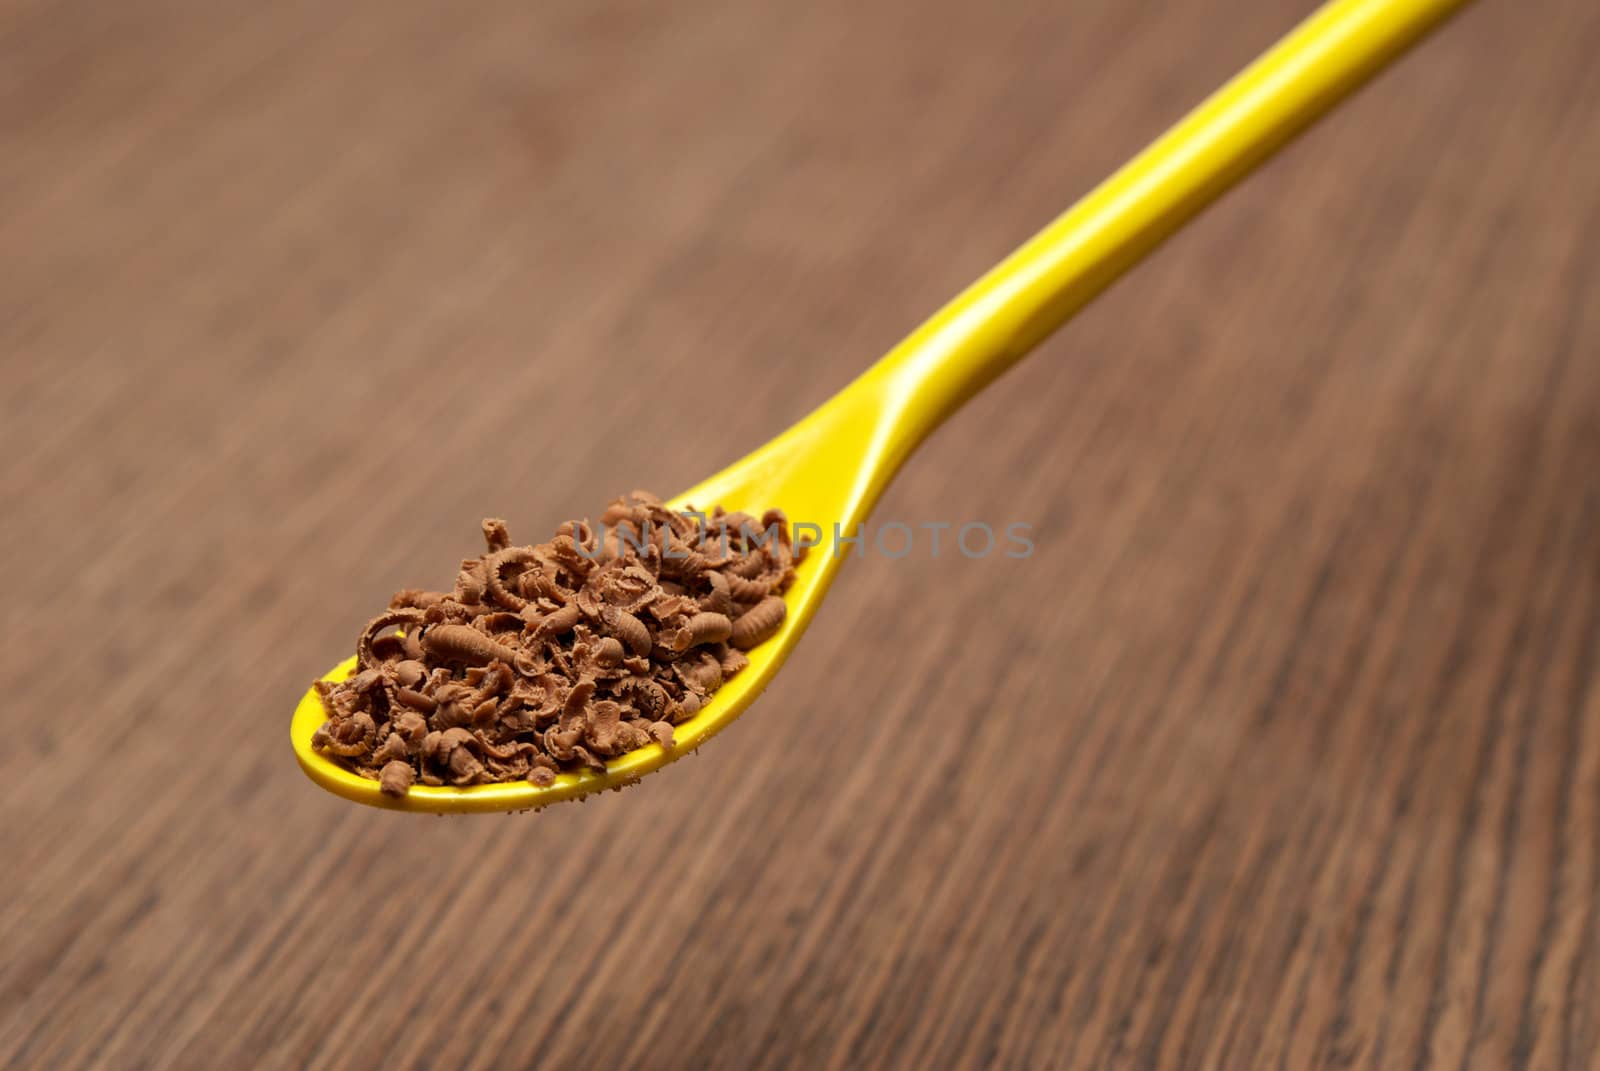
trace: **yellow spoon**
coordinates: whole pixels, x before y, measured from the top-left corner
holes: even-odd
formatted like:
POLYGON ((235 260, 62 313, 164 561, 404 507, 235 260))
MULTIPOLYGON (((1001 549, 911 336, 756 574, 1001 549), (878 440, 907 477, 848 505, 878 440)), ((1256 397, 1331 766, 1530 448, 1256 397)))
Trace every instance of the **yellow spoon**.
MULTIPOLYGON (((840 393, 769 443, 673 500, 672 506, 723 507, 757 514, 778 505, 793 519, 821 525, 825 537, 797 569, 797 579, 787 594, 789 616, 778 634, 750 653, 750 666, 727 682, 698 714, 678 726, 670 750, 653 744, 609 761, 605 772, 564 773, 546 788, 520 782, 455 788, 416 785, 399 801, 380 794, 376 782, 358 776, 311 748, 311 737, 326 717, 314 691, 307 691, 295 711, 290 732, 296 756, 307 774, 324 788, 354 801, 397 810, 445 813, 533 809, 633 782, 703 744, 743 712, 775 676, 821 603, 848 547, 839 552, 832 537, 854 535, 901 464, 932 430, 1233 183, 1454 11, 1467 0, 1332 0, 1110 178, 941 310, 840 393)), ((344 679, 355 665, 353 656, 328 673, 328 680, 344 679)))

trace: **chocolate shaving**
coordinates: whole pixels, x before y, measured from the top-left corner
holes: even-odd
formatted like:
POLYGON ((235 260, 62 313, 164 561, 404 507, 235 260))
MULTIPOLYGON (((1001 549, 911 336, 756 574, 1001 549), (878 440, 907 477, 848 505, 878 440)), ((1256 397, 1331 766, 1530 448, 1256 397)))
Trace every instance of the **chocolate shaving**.
POLYGON ((424 651, 435 664, 455 662, 480 665, 496 660, 513 661, 517 652, 503 646, 483 633, 464 625, 439 625, 424 632, 421 640, 424 651))
POLYGON ((375 618, 365 626, 357 644, 358 667, 365 668, 372 666, 377 660, 374 653, 374 645, 379 633, 388 628, 396 626, 417 624, 423 620, 423 611, 410 608, 399 608, 390 610, 375 618))
POLYGON ((649 629, 637 618, 626 611, 607 606, 601 611, 600 617, 603 624, 634 656, 644 656, 651 651, 653 640, 649 629))
POLYGON ((358 637, 358 671, 344 683, 316 685, 328 719, 315 733, 312 745, 377 784, 386 795, 402 798, 414 783, 458 786, 520 780, 547 787, 560 773, 604 769, 606 760, 643 746, 674 747, 673 727, 699 712, 711 694, 749 662, 741 652, 775 635, 787 615, 783 598, 803 549, 792 550, 783 512, 769 509, 758 524, 746 513, 672 511, 643 491, 613 501, 602 515, 603 536, 584 521, 565 522, 550 543, 514 546, 504 520, 483 521, 486 554, 462 561, 452 592, 403 589, 358 637))
POLYGON ((732 625, 729 640, 734 647, 745 650, 757 645, 774 635, 786 617, 786 603, 779 596, 766 596, 754 607, 739 617, 732 625))
POLYGON ((415 778, 415 771, 410 763, 401 759, 395 759, 384 764, 379 777, 380 787, 384 794, 396 797, 404 797, 415 778))

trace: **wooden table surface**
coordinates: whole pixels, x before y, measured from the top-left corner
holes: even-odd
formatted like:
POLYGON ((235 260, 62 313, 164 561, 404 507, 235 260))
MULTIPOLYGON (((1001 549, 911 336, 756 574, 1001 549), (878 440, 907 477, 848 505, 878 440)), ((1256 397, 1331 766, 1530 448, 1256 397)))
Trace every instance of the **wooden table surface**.
POLYGON ((895 482, 873 522, 1032 524, 1032 557, 870 556, 849 564, 799 650, 759 706, 701 753, 625 793, 532 815, 449 820, 363 810, 313 788, 286 740, 291 705, 398 586, 447 583, 489 513, 529 540, 635 486, 674 492, 798 418, 1307 12, 1307 0, 1014 2, 428 2, 0 0, 0 543, 4 548, 0 1061, 19 1068, 116 1067, 1592 1067, 1600 1046, 1600 9, 1590 0, 1478 5, 1207 215, 940 431, 895 482))

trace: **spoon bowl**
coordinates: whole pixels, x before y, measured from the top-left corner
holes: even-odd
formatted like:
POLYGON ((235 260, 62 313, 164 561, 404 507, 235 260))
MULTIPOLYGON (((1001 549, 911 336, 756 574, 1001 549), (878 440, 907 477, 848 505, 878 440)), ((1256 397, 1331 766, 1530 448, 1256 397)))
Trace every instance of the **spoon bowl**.
MULTIPOLYGON (((778 633, 746 653, 750 663, 721 686, 698 713, 675 727, 672 747, 650 744, 607 761, 605 773, 586 769, 560 774, 551 785, 540 787, 524 781, 458 787, 415 784, 400 799, 382 794, 376 781, 360 776, 311 746, 312 736, 327 718, 318 694, 311 688, 302 697, 293 716, 291 735, 296 756, 307 775, 324 788, 353 801, 394 810, 441 813, 531 810, 608 789, 619 789, 695 749, 734 720, 755 701, 786 660, 820 604, 844 556, 833 554, 832 525, 839 522, 841 532, 850 532, 868 508, 862 497, 840 493, 847 485, 825 477, 810 465, 830 442, 838 465, 850 465, 846 444, 859 443, 843 407, 824 408, 780 438, 667 503, 671 509, 708 508, 717 505, 759 516, 769 505, 780 504, 798 522, 814 523, 829 538, 811 549, 795 567, 795 579, 784 596, 788 611, 778 633)), ((357 660, 353 655, 333 668, 323 679, 336 682, 353 674, 357 660)))
MULTIPOLYGON (((309 689, 297 706, 290 729, 294 751, 305 772, 319 785, 350 800, 395 810, 443 813, 527 810, 629 784, 703 744, 747 709, 770 683, 814 616, 845 557, 836 538, 854 536, 893 475, 919 443, 962 404, 1018 360, 1225 190, 1454 11, 1467 0, 1332 0, 1112 176, 937 313, 839 394, 783 434, 668 503, 674 508, 720 506, 758 516, 769 507, 782 508, 796 526, 814 525, 822 540, 796 567, 796 579, 785 595, 788 613, 778 633, 747 653, 750 665, 724 683, 696 715, 675 727, 672 747, 651 744, 608 761, 605 771, 564 772, 546 787, 516 781, 459 788, 414 785, 402 799, 384 796, 375 781, 361 777, 312 747, 312 736, 326 718, 318 694, 309 689)), ((354 656, 335 666, 324 679, 342 681, 355 668, 354 656)))

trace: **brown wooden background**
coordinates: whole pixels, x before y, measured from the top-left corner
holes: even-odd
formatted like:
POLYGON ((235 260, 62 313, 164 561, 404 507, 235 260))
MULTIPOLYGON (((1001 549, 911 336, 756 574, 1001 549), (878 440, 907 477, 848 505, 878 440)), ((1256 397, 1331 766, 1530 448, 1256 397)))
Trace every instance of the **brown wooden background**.
POLYGON ((756 3, 0 0, 0 318, 5 745, 0 750, 0 1058, 17 1067, 1139 1067, 1591 1067, 1600 1043, 1600 9, 1589 0, 1478 6, 1212 212, 940 432, 896 482, 875 519, 1035 524, 1035 557, 852 562, 790 666, 755 710, 705 751, 627 793, 531 816, 446 821, 361 810, 318 791, 295 768, 286 737, 292 703, 396 586, 447 582, 489 512, 529 539, 635 485, 673 492, 795 420, 1308 11, 1304 0, 756 3))

